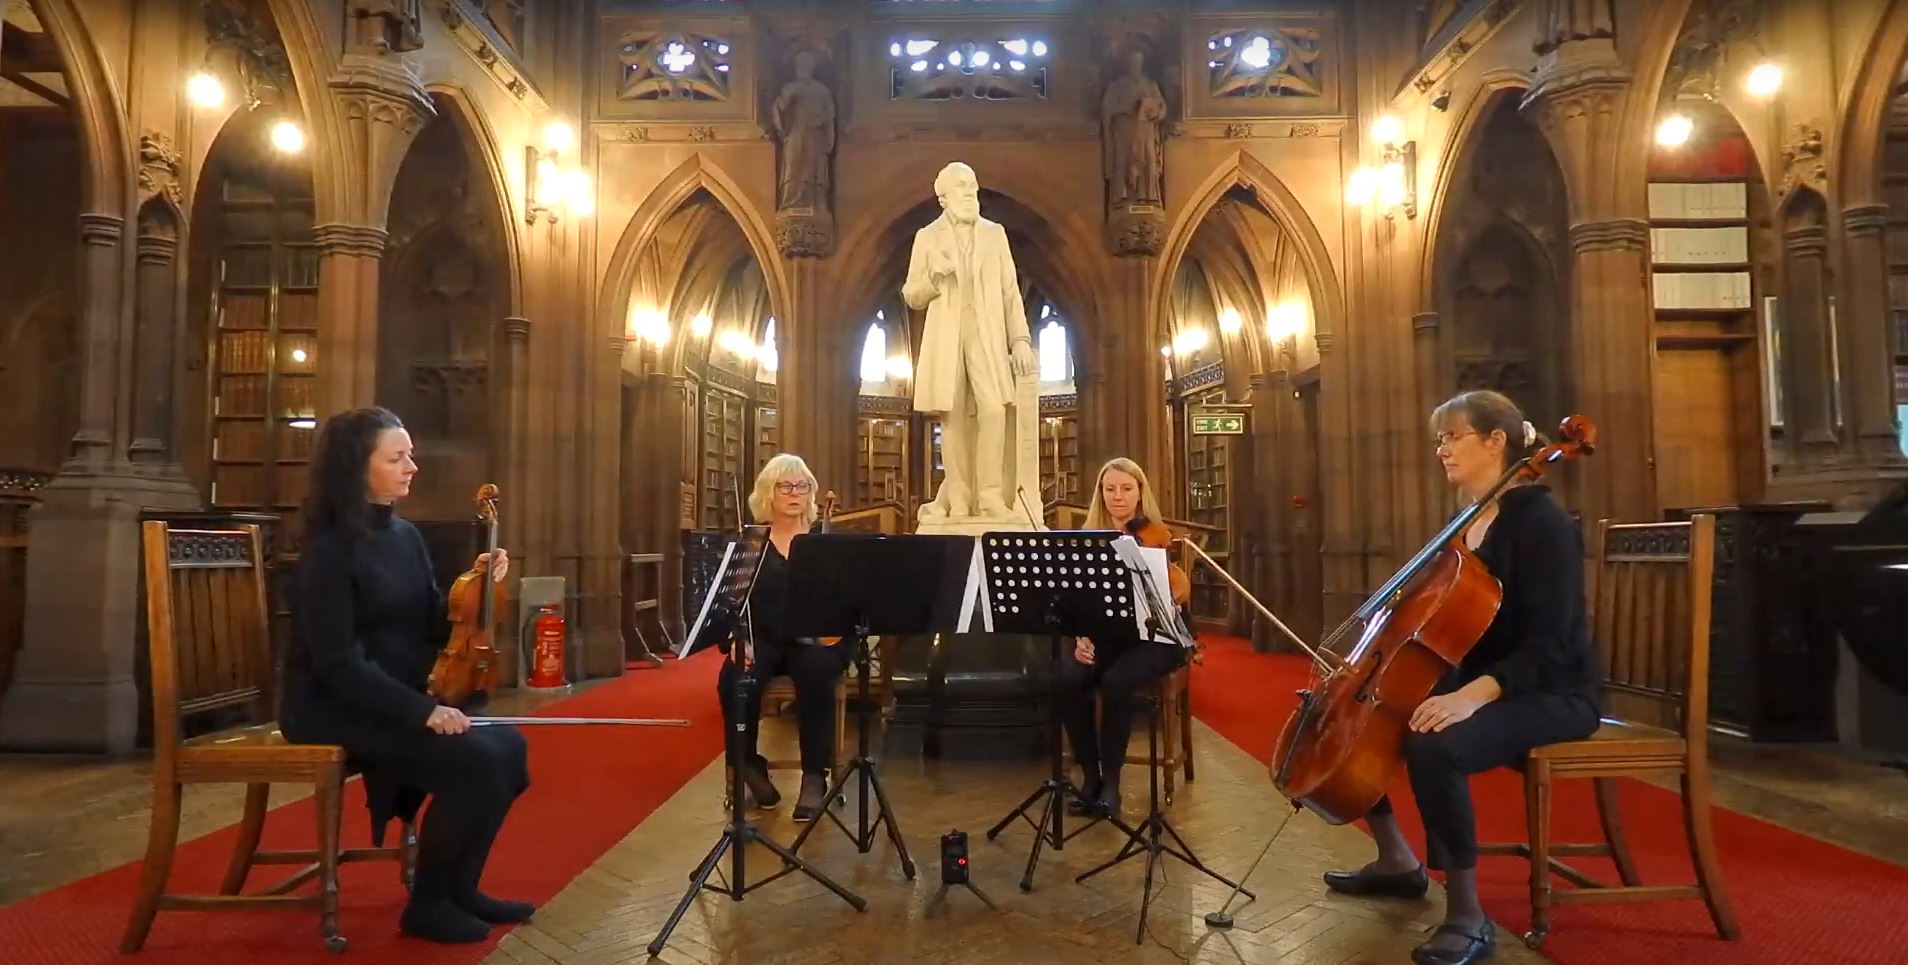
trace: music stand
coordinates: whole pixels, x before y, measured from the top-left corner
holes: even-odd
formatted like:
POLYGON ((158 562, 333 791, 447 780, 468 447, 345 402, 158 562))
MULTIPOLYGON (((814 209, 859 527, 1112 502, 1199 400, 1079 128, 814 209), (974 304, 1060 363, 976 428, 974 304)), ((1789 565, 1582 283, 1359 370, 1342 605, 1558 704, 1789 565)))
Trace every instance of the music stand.
POLYGON ((860 854, 870 852, 877 827, 885 823, 906 878, 913 880, 917 873, 870 753, 871 715, 869 635, 928 634, 956 630, 973 555, 972 536, 847 534, 798 535, 791 543, 789 565, 790 581, 779 632, 784 637, 841 637, 860 673, 857 757, 834 776, 817 816, 791 843, 790 850, 797 853, 824 815, 854 842, 860 854), (852 776, 859 778, 857 829, 851 829, 832 811, 852 776), (869 796, 872 789, 879 815, 870 819, 869 796))
MULTIPOLYGON (((1108 820, 1128 835, 1116 856, 1076 876, 1078 883, 1143 852, 1147 856, 1136 944, 1143 943, 1154 878, 1162 854, 1171 855, 1190 867, 1256 900, 1256 895, 1203 864, 1165 817, 1159 794, 1159 715, 1163 712, 1164 701, 1156 701, 1148 727, 1149 749, 1149 814, 1137 827, 1128 827, 1115 815, 1108 820), (1161 841, 1163 834, 1179 845, 1177 849, 1161 841)), ((1166 593, 1159 586, 1136 545, 1121 544, 1117 549, 1122 564, 1139 590, 1139 600, 1144 604, 1143 633, 1136 639, 1121 638, 1127 646, 1170 645, 1182 647, 1182 660, 1189 654, 1193 644, 1191 630, 1184 625, 1166 593)))
POLYGON ((990 841, 1017 818, 1029 821, 1037 831, 1019 888, 1029 892, 1043 845, 1062 851, 1066 838, 1062 822, 1068 797, 1081 797, 1066 773, 1058 707, 1064 636, 1109 638, 1134 636, 1139 612, 1130 577, 1112 544, 1123 535, 1113 531, 1065 531, 1057 532, 991 533, 981 537, 982 588, 986 605, 981 609, 994 632, 1049 636, 1051 649, 1048 703, 1051 768, 1049 778, 986 833, 990 841), (1027 814, 1044 797, 1045 803, 1038 822, 1027 814))
POLYGON ((858 911, 865 911, 866 901, 801 860, 792 851, 760 833, 754 823, 745 819, 740 742, 746 728, 747 694, 754 681, 744 669, 742 640, 751 632, 747 603, 767 540, 767 526, 744 527, 741 539, 729 544, 690 633, 686 634, 676 656, 683 657, 711 646, 723 646, 731 671, 727 698, 731 710, 725 736, 730 785, 730 820, 717 842, 690 875, 690 885, 655 939, 647 946, 651 956, 657 956, 697 895, 706 889, 739 901, 748 893, 797 870, 803 872, 848 902, 858 911), (757 842, 781 857, 783 869, 751 885, 745 882, 745 846, 757 842), (726 851, 731 857, 730 880, 722 886, 707 883, 726 851))

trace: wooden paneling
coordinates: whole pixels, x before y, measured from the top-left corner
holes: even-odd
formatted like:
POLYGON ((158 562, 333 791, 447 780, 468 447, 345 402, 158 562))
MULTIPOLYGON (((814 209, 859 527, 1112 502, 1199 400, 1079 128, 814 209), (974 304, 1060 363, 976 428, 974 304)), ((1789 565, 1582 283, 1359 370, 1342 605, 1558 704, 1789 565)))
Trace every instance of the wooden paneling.
POLYGON ((1729 352, 1721 347, 1660 347, 1657 355, 1655 426, 1659 503, 1670 508, 1731 505, 1738 501, 1736 458, 1737 410, 1734 401, 1734 365, 1729 352))

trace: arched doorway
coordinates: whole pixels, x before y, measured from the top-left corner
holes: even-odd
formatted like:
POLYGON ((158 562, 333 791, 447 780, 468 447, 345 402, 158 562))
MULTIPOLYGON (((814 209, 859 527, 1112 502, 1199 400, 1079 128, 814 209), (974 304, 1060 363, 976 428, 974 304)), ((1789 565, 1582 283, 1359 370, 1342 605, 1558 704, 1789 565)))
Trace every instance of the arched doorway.
POLYGON ((85 155, 62 60, 47 28, 27 5, 4 4, 4 30, 0 32, 0 134, 0 270, 0 699, 12 681, 15 658, 22 644, 27 556, 27 517, 41 487, 61 467, 79 425, 80 280, 77 273, 85 155))
MULTIPOLYGON (((1208 555, 1257 593, 1301 634, 1316 636, 1323 621, 1320 490, 1318 452, 1319 359, 1313 338, 1325 299, 1307 262, 1306 241, 1263 197, 1258 183, 1245 179, 1218 195, 1198 220, 1170 277, 1160 349, 1171 433, 1171 465, 1149 469, 1170 506, 1168 513, 1202 530, 1208 555)), ((1193 617, 1206 627, 1237 633, 1257 633, 1261 626, 1221 578, 1202 567, 1194 570, 1193 617)))

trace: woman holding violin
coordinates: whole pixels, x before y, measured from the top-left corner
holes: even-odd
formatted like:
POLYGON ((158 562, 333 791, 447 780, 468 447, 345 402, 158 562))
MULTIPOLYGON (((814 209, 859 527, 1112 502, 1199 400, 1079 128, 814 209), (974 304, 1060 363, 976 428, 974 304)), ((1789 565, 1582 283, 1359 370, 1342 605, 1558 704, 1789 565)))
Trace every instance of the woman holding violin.
MULTIPOLYGON (((774 676, 788 675, 794 684, 802 776, 801 790, 791 816, 799 822, 819 817, 834 749, 834 702, 837 685, 849 661, 843 648, 786 636, 778 628, 789 583, 788 557, 793 539, 812 530, 819 517, 816 479, 802 458, 785 452, 771 458, 758 475, 747 501, 754 520, 769 525, 768 539, 750 594, 752 653, 745 671, 749 676, 741 750, 741 775, 748 794, 759 808, 771 808, 780 801, 780 793, 769 779, 766 759, 756 751, 763 689, 774 676)), ((719 676, 717 693, 725 718, 725 732, 734 732, 728 695, 736 670, 734 661, 727 661, 719 676)))
MULTIPOLYGON (((1135 694, 1142 687, 1178 669, 1185 655, 1180 645, 1139 640, 1099 641, 1079 637, 1060 668, 1059 709, 1075 759, 1082 770, 1081 799, 1068 802, 1069 813, 1114 816, 1120 812, 1120 775, 1136 709, 1135 694), (1094 691, 1098 691, 1100 708, 1096 723, 1094 691)), ((1171 543, 1171 532, 1160 520, 1160 506, 1143 470, 1131 459, 1120 457, 1105 463, 1098 475, 1083 529, 1116 530, 1133 535, 1142 546, 1164 548, 1171 543)), ((1174 606, 1184 606, 1190 597, 1190 580, 1183 571, 1169 563, 1170 592, 1174 606)))
MULTIPOLYGON (((340 744, 363 769, 369 798, 374 781, 430 795, 431 803, 420 832, 415 885, 399 925, 404 933, 442 943, 484 940, 493 924, 526 922, 535 910, 528 904, 491 898, 477 889, 488 855, 510 806, 529 785, 526 746, 521 733, 509 727, 473 728, 463 709, 442 703, 427 690, 427 679, 451 632, 445 598, 437 585, 425 542, 416 528, 394 513, 418 470, 410 436, 394 414, 381 408, 361 408, 329 417, 315 441, 303 518, 305 533, 293 597, 293 639, 287 655, 282 731, 290 742, 340 744)), ((500 582, 509 568, 506 552, 479 554, 472 568, 500 582)))
MULTIPOLYGON (((1413 961, 1426 965, 1467 965, 1492 954, 1497 936, 1479 901, 1476 882, 1477 834, 1468 781, 1471 774, 1514 764, 1536 746, 1588 737, 1598 726, 1597 684, 1584 607, 1582 542, 1577 525, 1541 484, 1515 481, 1484 505, 1459 538, 1502 586, 1501 604, 1474 646, 1409 717, 1402 753, 1414 797, 1424 820, 1428 867, 1446 872, 1447 910, 1433 938, 1413 951, 1413 961)), ((1547 445, 1511 400, 1494 391, 1469 391, 1436 408, 1430 422, 1445 476, 1471 504, 1488 495, 1510 467, 1547 445)), ((1400 830, 1389 800, 1381 798, 1366 818, 1378 848, 1378 859, 1356 871, 1329 871, 1323 878, 1330 889, 1352 895, 1418 898, 1428 890, 1428 875, 1400 830)))

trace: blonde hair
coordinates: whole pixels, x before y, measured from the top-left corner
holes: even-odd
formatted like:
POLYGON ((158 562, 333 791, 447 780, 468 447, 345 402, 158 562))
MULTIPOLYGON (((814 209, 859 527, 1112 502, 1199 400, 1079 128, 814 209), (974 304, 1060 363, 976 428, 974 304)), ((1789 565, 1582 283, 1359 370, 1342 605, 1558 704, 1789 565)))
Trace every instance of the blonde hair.
POLYGON ((1117 470, 1130 476, 1138 482, 1140 490, 1140 500, 1136 516, 1163 522, 1161 509, 1154 491, 1144 472, 1136 462, 1126 457, 1117 457, 1104 464, 1096 477, 1088 510, 1084 524, 1085 529, 1112 529, 1113 524, 1105 507, 1102 492, 1104 477, 1108 471, 1117 470))
POLYGON ((794 479, 808 482, 811 491, 806 496, 803 517, 804 524, 811 526, 819 517, 817 498, 818 482, 802 457, 789 453, 779 453, 769 460, 758 475, 747 501, 752 517, 759 523, 770 523, 773 504, 774 489, 777 483, 794 479))

